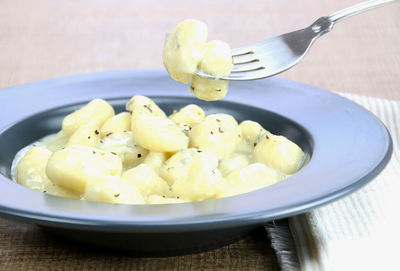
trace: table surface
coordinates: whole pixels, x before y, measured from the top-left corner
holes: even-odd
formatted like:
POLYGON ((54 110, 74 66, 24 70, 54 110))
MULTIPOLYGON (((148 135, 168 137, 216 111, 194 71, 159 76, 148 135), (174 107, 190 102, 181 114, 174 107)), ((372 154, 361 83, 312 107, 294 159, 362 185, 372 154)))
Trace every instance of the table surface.
MULTIPOLYGON (((1 0, 0 8, 0 89, 28 82, 60 76, 99 71, 147 68, 162 68, 161 54, 165 32, 173 27, 177 22, 190 17, 200 19, 209 25, 209 38, 225 40, 234 48, 307 26, 319 17, 359 2, 355 0, 323 1, 311 0, 258 0, 237 1, 219 0, 188 1, 84 0, 63 1, 59 0, 1 0)), ((353 17, 336 25, 332 31, 317 41, 302 62, 279 77, 298 81, 333 91, 347 92, 391 99, 400 100, 400 19, 400 4, 397 3, 353 17)), ((238 270, 278 270, 278 264, 265 232, 262 228, 233 244, 208 252, 169 258, 140 258, 78 245, 53 237, 35 226, 0 218, 0 270, 27 269, 119 269, 157 270, 162 269, 185 270, 211 270, 215 269, 238 270)))

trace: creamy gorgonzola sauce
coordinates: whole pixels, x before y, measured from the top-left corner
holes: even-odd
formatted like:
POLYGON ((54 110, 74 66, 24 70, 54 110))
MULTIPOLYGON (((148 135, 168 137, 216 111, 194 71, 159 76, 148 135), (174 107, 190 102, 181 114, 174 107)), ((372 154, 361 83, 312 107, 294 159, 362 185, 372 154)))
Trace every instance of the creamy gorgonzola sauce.
POLYGON ((144 96, 136 95, 126 105, 127 112, 115 114, 113 107, 103 100, 97 98, 64 118, 61 131, 45 138, 21 150, 15 158, 12 170, 15 181, 22 185, 41 192, 64 197, 83 200, 128 204, 150 204, 175 203, 206 200, 236 195, 272 185, 283 180, 297 171, 303 163, 304 154, 299 146, 282 136, 272 134, 256 122, 248 120, 239 124, 230 114, 206 114, 199 106, 191 104, 175 111, 169 116, 150 99, 144 96))

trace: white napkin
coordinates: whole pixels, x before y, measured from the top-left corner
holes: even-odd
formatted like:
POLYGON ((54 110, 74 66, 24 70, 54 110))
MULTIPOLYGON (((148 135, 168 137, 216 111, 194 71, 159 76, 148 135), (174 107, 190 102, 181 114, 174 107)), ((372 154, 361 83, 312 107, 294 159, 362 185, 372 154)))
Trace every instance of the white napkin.
POLYGON ((393 155, 387 167, 371 182, 356 192, 339 200, 301 215, 290 218, 289 223, 296 245, 301 270, 400 270, 400 257, 398 258, 400 235, 400 135, 399 131, 400 125, 400 103, 393 101, 349 94, 342 95, 365 107, 383 121, 390 132, 393 140, 393 155))

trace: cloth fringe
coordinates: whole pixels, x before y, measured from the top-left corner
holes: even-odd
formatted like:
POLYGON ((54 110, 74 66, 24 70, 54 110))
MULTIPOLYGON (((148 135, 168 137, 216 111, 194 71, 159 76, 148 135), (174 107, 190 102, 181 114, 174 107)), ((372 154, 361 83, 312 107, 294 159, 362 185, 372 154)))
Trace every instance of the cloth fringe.
POLYGON ((299 260, 298 260, 296 248, 294 240, 288 224, 288 220, 278 220, 276 221, 268 222, 265 226, 268 236, 271 241, 271 245, 275 252, 277 257, 278 262, 280 266, 282 271, 295 271, 300 270, 299 260))

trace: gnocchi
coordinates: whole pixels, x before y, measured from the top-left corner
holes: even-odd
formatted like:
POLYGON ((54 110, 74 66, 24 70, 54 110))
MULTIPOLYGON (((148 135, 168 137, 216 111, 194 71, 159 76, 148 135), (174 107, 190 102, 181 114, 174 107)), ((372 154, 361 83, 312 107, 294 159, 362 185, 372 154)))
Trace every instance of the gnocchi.
POLYGON ((175 80, 186 84, 192 83, 189 91, 194 93, 200 99, 211 101, 222 99, 227 93, 229 81, 217 79, 228 75, 229 75, 233 66, 230 46, 224 42, 216 40, 207 42, 207 38, 208 34, 207 27, 202 21, 188 19, 178 24, 172 31, 170 31, 166 36, 163 52, 163 59, 164 65, 171 76, 175 80), (199 71, 201 71, 214 76, 216 79, 209 79, 200 77, 195 74, 199 71))
POLYGON ((295 172, 302 166, 304 154, 300 147, 293 142, 282 136, 275 135, 264 129, 259 123, 252 121, 237 122, 230 114, 207 114, 199 106, 192 104, 174 111, 169 116, 153 101, 148 97, 136 95, 125 105, 128 112, 114 113, 114 109, 104 100, 96 99, 64 118, 61 131, 47 137, 20 151, 14 160, 12 172, 15 179, 19 184, 44 193, 76 199, 121 204, 170 204, 205 200, 231 196, 252 191, 280 182, 295 172))

